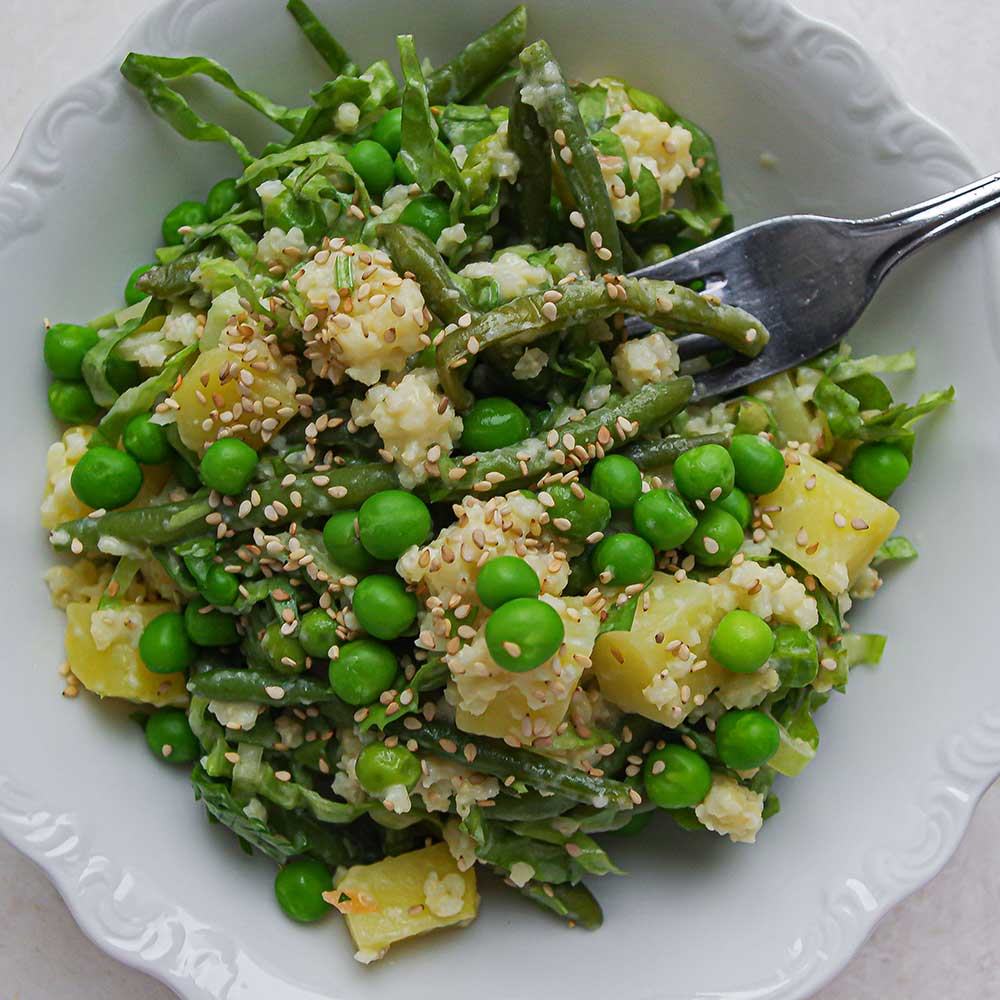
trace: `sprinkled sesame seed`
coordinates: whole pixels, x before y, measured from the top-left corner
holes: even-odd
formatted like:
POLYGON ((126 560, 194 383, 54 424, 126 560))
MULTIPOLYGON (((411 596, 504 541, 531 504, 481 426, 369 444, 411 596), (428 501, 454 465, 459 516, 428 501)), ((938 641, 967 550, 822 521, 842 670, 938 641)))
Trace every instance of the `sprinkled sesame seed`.
POLYGON ((708 536, 703 536, 702 541, 705 550, 710 554, 717 554, 720 549, 719 543, 714 539, 708 536))
POLYGON ((569 216, 569 221, 574 227, 582 229, 585 225, 585 221, 583 215, 578 211, 572 211, 569 216))
POLYGON ((851 520, 851 527, 856 530, 861 531, 869 529, 869 525, 863 518, 857 517, 851 520))

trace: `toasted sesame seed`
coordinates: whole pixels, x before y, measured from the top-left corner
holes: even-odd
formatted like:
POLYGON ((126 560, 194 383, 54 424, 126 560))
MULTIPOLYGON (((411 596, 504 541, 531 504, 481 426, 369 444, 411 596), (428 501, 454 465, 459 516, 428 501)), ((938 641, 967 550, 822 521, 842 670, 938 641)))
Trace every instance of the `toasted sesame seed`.
POLYGON ((852 519, 851 524, 852 528, 859 531, 867 530, 870 526, 863 518, 857 517, 852 519))
POLYGON ((703 546, 708 553, 713 555, 719 552, 720 546, 718 542, 709 536, 703 536, 702 540, 703 546))
POLYGON ((569 221, 574 227, 582 229, 585 225, 585 221, 583 215, 578 211, 573 210, 569 216, 569 221))
POLYGON ((847 523, 847 519, 839 512, 835 512, 833 516, 834 523, 838 528, 842 528, 846 527, 847 523))
POLYGON ((572 150, 567 146, 562 146, 559 151, 559 155, 561 160, 568 165, 573 162, 573 157, 572 150))

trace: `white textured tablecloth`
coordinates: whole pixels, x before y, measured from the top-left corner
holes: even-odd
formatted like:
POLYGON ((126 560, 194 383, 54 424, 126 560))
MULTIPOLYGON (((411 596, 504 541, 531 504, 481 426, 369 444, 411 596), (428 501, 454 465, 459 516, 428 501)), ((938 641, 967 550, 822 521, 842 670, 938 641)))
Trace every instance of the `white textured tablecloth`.
MULTIPOLYGON (((815 1000, 986 1000, 1000 996, 1000 939, 996 932, 1000 903, 1000 791, 997 785, 985 797, 956 856, 930 885, 910 897, 885 919, 845 972, 815 1000)), ((827 19, 860 38, 914 105, 949 128, 972 152, 984 171, 1000 169, 1000 5, 978 0, 950 0, 936 5, 917 0, 799 0, 799 6, 810 14, 827 19)), ((0 1000, 165 1000, 172 995, 165 987, 112 961, 86 940, 39 869, 0 841, 0 1000)), ((32 110, 70 81, 94 68, 131 22, 153 4, 145 0, 0 0, 0 22, 7 45, 0 64, 0 165, 8 159, 32 110)))

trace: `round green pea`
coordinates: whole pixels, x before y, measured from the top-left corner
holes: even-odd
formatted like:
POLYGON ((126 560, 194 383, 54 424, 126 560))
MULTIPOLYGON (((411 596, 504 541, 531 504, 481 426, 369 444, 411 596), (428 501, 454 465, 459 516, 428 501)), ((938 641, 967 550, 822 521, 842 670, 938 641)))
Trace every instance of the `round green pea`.
POLYGON ((327 230, 327 221, 321 207, 315 202, 297 199, 290 190, 286 189, 269 202, 264 211, 264 223, 266 228, 279 228, 287 233, 296 226, 302 231, 307 244, 318 244, 327 230))
POLYGON ((781 451, 768 441, 758 435, 746 434, 738 434, 733 437, 730 447, 730 454, 735 472, 735 483, 739 488, 752 495, 764 495, 773 491, 780 485, 785 473, 785 462, 781 451))
POLYGON ((887 500, 892 494, 906 479, 910 470, 910 462, 904 453, 895 445, 872 442, 860 445, 852 456, 847 473, 852 480, 868 492, 882 500, 887 500))
POLYGON ((738 771, 749 770, 761 767, 771 759, 779 748, 780 736, 778 726, 771 717, 760 711, 749 709, 729 711, 718 720, 715 733, 716 747, 720 758, 726 766, 738 771))
POLYGON ((71 475, 71 486, 74 493, 83 503, 93 508, 113 509, 121 507, 132 501, 140 491, 143 481, 142 471, 136 460, 126 453, 110 447, 98 446, 88 450, 77 463, 71 475))
POLYGON ((138 649, 143 663, 152 673, 167 674, 185 670, 194 660, 196 652, 185 627, 184 615, 179 612, 168 612, 158 616, 146 625, 140 637, 138 649))
POLYGON ((208 602, 196 598, 186 605, 184 613, 184 622, 187 633, 192 642, 202 647, 217 647, 233 645, 239 642, 240 638, 235 617, 213 608, 207 611, 202 610, 209 606, 208 602))
POLYGON ((376 795, 385 794, 393 785, 402 785, 409 791, 421 777, 421 768, 419 758, 404 746, 400 745, 389 747, 382 743, 372 743, 362 749, 356 761, 356 774, 360 783, 369 794, 376 795))
POLYGON ((395 177, 398 183, 406 185, 412 185, 415 181, 415 177, 403 158, 397 155, 394 161, 394 169, 395 177))
POLYGON ((147 718, 145 729, 145 738, 150 749, 158 759, 178 764, 189 764, 201 755, 201 747, 190 726, 185 712, 181 709, 168 707, 159 709, 147 718))
POLYGON ((606 582, 619 586, 627 586, 638 583, 644 583, 652 575, 655 565, 655 554, 649 543, 637 535, 629 533, 620 533, 608 536, 598 543, 592 554, 592 565, 596 574, 610 573, 610 577, 606 582))
POLYGON ((202 590, 202 596, 211 604, 217 607, 227 607, 235 604, 239 596, 239 582, 236 576, 228 571, 221 565, 213 565, 208 571, 202 590))
POLYGON ((134 270, 128 279, 124 291, 124 300, 127 306, 135 305, 147 298, 147 294, 140 290, 137 285, 138 279, 151 270, 157 265, 151 264, 140 266, 134 270))
POLYGON ((596 493, 604 497, 613 509, 624 509, 632 507, 642 494, 642 476, 639 468, 634 461, 624 456, 611 454, 601 459, 593 467, 590 488, 596 493))
POLYGON ((208 486, 225 495, 236 496, 243 492, 250 482, 258 464, 258 456, 254 449, 238 438, 223 438, 211 443, 201 460, 199 470, 202 481, 208 486))
POLYGON ((664 489, 652 489, 638 497, 633 508, 633 522, 637 534, 652 546, 654 550, 663 552, 673 550, 684 544, 697 526, 697 520, 677 493, 664 489))
POLYGON ((477 401, 463 417, 463 429, 460 441, 460 450, 467 452, 487 451, 516 444, 530 435, 530 424, 527 416, 518 404, 511 400, 500 397, 487 397, 477 401))
POLYGON ((58 379, 77 380, 81 378, 82 365, 84 356, 97 342, 98 338, 97 331, 89 327, 63 323, 59 323, 51 326, 45 333, 43 352, 45 362, 52 374, 58 379))
POLYGON ((310 923, 318 921, 332 909, 323 897, 323 893, 333 891, 333 880, 328 868, 318 861, 307 857, 289 862, 276 873, 274 889, 277 901, 287 916, 300 923, 310 923))
POLYGON ((308 656, 318 658, 328 658, 330 648, 339 644, 336 621, 322 608, 315 608, 304 615, 300 621, 299 634, 299 639, 308 656))
POLYGON ((184 236, 179 230, 186 227, 195 227, 206 223, 209 219, 208 211, 204 203, 193 201, 183 201, 173 208, 165 217, 162 224, 162 234, 165 245, 170 246, 177 246, 183 244, 184 236))
POLYGON ((709 509, 718 508, 728 513, 735 518, 743 529, 747 528, 751 522, 753 508, 751 502, 745 493, 738 487, 734 487, 730 493, 716 501, 711 501, 705 506, 709 509))
POLYGON ((364 501, 358 514, 360 542, 368 552, 377 559, 396 560, 411 546, 422 544, 431 530, 431 516, 426 504, 417 496, 402 490, 386 490, 375 494, 364 501))
POLYGON ((99 408, 85 383, 78 381, 69 381, 55 380, 49 387, 47 396, 50 410, 59 421, 75 425, 89 423, 99 412, 99 408))
POLYGON ((547 491, 553 502, 548 511, 551 526, 561 535, 575 541, 583 541, 596 532, 603 532, 607 527, 611 519, 611 507, 605 498, 589 489, 575 484, 577 492, 570 486, 563 484, 555 484, 547 487, 547 491))
POLYGON ((537 598, 521 597, 505 602, 487 620, 485 632, 488 649, 495 662, 503 668, 515 672, 524 672, 536 668, 557 653, 564 639, 565 631, 562 619, 552 606, 537 598))
POLYGON ((395 177, 393 158, 380 143, 367 139, 362 139, 348 151, 347 160, 352 165, 371 195, 379 197, 394 183, 395 177))
POLYGON ((153 422, 151 413, 137 414, 126 424, 122 440, 126 451, 139 462, 150 465, 157 465, 165 462, 174 454, 163 426, 153 422))
POLYGON ((352 604, 354 613, 363 629, 376 638, 388 641, 397 638, 409 629, 416 618, 418 607, 416 596, 407 590, 402 580, 398 577, 385 574, 373 574, 361 580, 355 590, 352 604))
POLYGON ((683 547, 702 564, 708 566, 720 566, 727 565, 742 546, 744 539, 743 529, 737 519, 724 510, 716 507, 706 509, 698 518, 697 526, 683 547))
POLYGON ((434 195, 424 194, 410 201, 400 214, 398 220, 401 224, 409 225, 421 231, 436 243, 444 228, 450 224, 450 210, 448 205, 441 199, 434 195))
POLYGON ((401 147, 401 130, 402 108, 394 108, 386 112, 375 125, 372 131, 372 139, 383 147, 391 157, 396 157, 401 147))
POLYGON ((282 674, 291 675, 302 673, 306 668, 307 654, 300 640, 295 636, 283 634, 282 622, 276 621, 266 627, 261 644, 272 663, 273 668, 282 674))
POLYGON ((323 532, 324 544, 329 554, 340 568, 355 575, 360 575, 369 571, 374 564, 374 560, 361 543, 358 532, 358 510, 344 510, 333 514, 326 522, 323 532))
POLYGON ((218 181, 210 190, 206 199, 206 209, 210 221, 215 221, 232 210, 241 201, 236 179, 229 178, 218 181))
POLYGON ((678 492, 690 501, 698 500, 707 501, 717 498, 731 491, 734 485, 735 473, 733 461, 728 451, 719 444, 709 444, 699 446, 680 455, 676 460, 673 467, 673 475, 678 492), (715 498, 711 495, 717 491, 715 498))
POLYGON ((540 583, 537 575, 530 565, 522 559, 512 556, 498 556, 487 561, 480 571, 476 583, 477 596, 487 608, 494 610, 511 600, 519 598, 535 598, 540 592, 540 583))
POLYGON ((769 626, 758 616, 748 611, 736 609, 727 613, 716 626, 710 641, 710 653, 722 666, 731 671, 741 673, 751 673, 759 669, 766 663, 772 652, 774 644, 774 636, 769 626))
POLYGON ((691 808, 702 802, 711 787, 712 777, 709 765, 701 755, 681 745, 671 744, 657 750, 653 750, 645 759, 643 770, 645 786, 649 798, 659 807, 665 809, 691 808))
POLYGON ((397 658, 389 647, 378 641, 369 639, 359 639, 347 643, 340 647, 338 656, 329 662, 329 685, 341 700, 355 707, 366 705, 377 700, 380 695, 391 687, 398 671, 397 658))

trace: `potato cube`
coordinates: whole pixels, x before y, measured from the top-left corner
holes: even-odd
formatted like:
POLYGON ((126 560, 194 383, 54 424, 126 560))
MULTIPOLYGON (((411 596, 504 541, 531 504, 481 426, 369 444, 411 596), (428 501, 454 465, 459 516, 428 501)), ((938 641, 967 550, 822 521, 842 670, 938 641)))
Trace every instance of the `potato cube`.
POLYGON ((350 867, 327 897, 344 915, 358 951, 356 957, 365 963, 378 960, 393 943, 444 927, 468 924, 477 914, 479 900, 474 870, 460 871, 446 844, 437 844, 368 865, 350 867))
POLYGON ((188 701, 184 673, 163 675, 150 672, 141 660, 136 643, 143 627, 159 615, 177 609, 165 601, 126 605, 119 614, 121 635, 115 635, 104 648, 99 648, 91 629, 93 613, 97 611, 97 603, 73 603, 66 606, 67 626, 65 643, 68 661, 73 673, 88 690, 102 697, 114 697, 157 706, 184 706, 188 701))
POLYGON ((786 475, 777 490, 759 499, 760 508, 767 512, 774 526, 768 533, 772 546, 815 577, 833 594, 842 593, 870 562, 878 549, 894 530, 899 518, 897 511, 824 463, 802 452, 786 452, 786 475))

